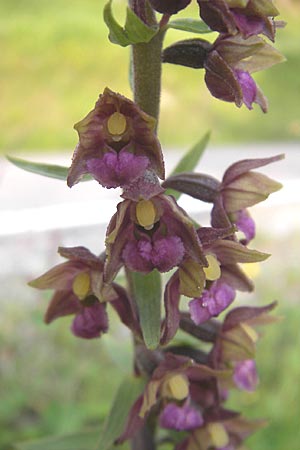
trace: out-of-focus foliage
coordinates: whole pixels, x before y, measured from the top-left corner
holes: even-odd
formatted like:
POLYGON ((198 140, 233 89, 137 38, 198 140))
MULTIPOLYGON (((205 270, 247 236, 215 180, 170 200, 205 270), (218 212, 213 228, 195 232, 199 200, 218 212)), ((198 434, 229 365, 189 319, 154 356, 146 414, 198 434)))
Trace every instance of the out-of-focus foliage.
MULTIPOLYGON (((0 39, 1 62, 0 81, 1 85, 0 112, 1 130, 0 145, 1 151, 73 149, 78 139, 71 126, 92 108, 98 95, 107 84, 114 90, 130 96, 127 73, 129 51, 108 42, 107 35, 108 31, 101 17, 104 4, 101 0, 63 2, 56 0, 49 2, 34 0, 0 0, 0 39)), ((257 80, 271 103, 269 112, 265 117, 257 107, 250 113, 244 108, 240 111, 232 105, 221 102, 211 97, 203 83, 203 71, 168 65, 164 65, 161 122, 160 129, 162 144, 171 146, 189 145, 208 129, 214 127, 212 142, 254 141, 261 140, 292 140, 300 138, 300 126, 298 96, 300 89, 299 73, 300 69, 298 16, 300 11, 299 2, 291 0, 277 0, 277 5, 282 14, 281 18, 289 23, 284 30, 278 29, 276 47, 286 55, 288 61, 257 75, 257 80)), ((125 11, 125 0, 114 0, 114 11, 117 17, 123 24, 125 11)), ((169 30, 167 35, 166 46, 178 38, 195 37, 177 30, 169 30)), ((176 18, 184 17, 188 12, 197 17, 196 1, 186 11, 182 11, 176 18)))

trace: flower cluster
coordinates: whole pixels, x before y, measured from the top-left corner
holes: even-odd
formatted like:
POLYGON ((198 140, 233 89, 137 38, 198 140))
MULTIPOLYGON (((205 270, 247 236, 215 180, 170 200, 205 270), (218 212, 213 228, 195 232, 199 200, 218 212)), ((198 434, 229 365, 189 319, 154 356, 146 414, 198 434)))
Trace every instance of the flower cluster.
POLYGON ((208 175, 185 173, 172 176, 162 183, 158 179, 164 177, 164 165, 160 145, 155 133, 155 122, 131 101, 106 88, 92 111, 75 127, 79 134, 79 140, 68 175, 68 185, 72 186, 88 173, 105 188, 122 187, 121 200, 107 228, 104 253, 97 257, 84 247, 59 248, 59 254, 68 260, 56 266, 29 284, 40 289, 53 289, 54 293, 45 316, 45 322, 49 323, 62 316, 74 315, 71 330, 75 336, 87 339, 96 338, 108 331, 107 304, 114 308, 120 319, 133 333, 136 344, 135 372, 137 376, 146 376, 147 382, 144 392, 136 400, 128 417, 128 421, 118 442, 133 438, 151 414, 163 430, 176 430, 183 433, 174 444, 176 450, 237 449, 246 436, 262 424, 248 421, 235 412, 227 410, 224 405, 231 387, 253 391, 258 383, 254 357, 256 333, 253 327, 258 317, 260 322, 274 305, 261 308, 236 308, 227 314, 222 324, 215 319, 233 303, 237 291, 252 291, 253 285, 240 264, 264 261, 269 255, 246 247, 255 235, 254 223, 248 211, 249 207, 261 201, 280 188, 280 184, 252 170, 283 158, 281 155, 271 158, 240 161, 226 169, 222 182, 208 175), (164 317, 160 324, 160 348, 152 352, 146 348, 138 303, 130 291, 114 281, 122 268, 127 272, 148 274, 154 270, 163 273, 173 271, 164 290, 164 317), (196 224, 168 192, 168 187, 212 204, 211 227, 202 227, 196 224), (169 344, 179 329, 211 344, 211 349, 207 354, 197 347, 169 344), (183 311, 180 305, 181 295, 189 298, 189 312, 183 311), (144 365, 150 353, 152 363, 144 365))
MULTIPOLYGON (((213 96, 224 101, 233 102, 239 107, 245 104, 248 109, 252 109, 253 103, 257 103, 261 108, 263 112, 267 112, 268 106, 267 100, 252 77, 252 73, 268 68, 284 60, 283 56, 260 36, 262 35, 274 42, 277 27, 283 26, 282 22, 273 20, 279 13, 272 0, 196 0, 199 6, 201 18, 211 30, 220 33, 213 44, 203 39, 190 39, 177 42, 164 50, 163 55, 163 61, 195 68, 204 68, 206 85, 213 96)), ((154 8, 162 13, 171 15, 186 7, 190 2, 178 1, 158 1, 151 1, 154 8)))
POLYGON ((176 450, 238 449, 248 435, 266 424, 261 420, 251 421, 244 418, 239 413, 225 408, 224 404, 228 398, 230 389, 239 389, 252 392, 257 387, 258 377, 255 365, 255 346, 258 336, 255 329, 258 325, 271 322, 270 312, 276 304, 271 304, 265 307, 237 307, 227 314, 223 322, 209 321, 210 332, 208 334, 205 328, 191 326, 189 317, 183 318, 182 328, 195 337, 209 342, 211 346, 210 351, 206 353, 190 346, 182 346, 170 347, 156 354, 156 361, 153 368, 148 374, 148 381, 143 392, 132 407, 123 433, 119 438, 118 443, 131 438, 144 424, 148 417, 153 413, 157 416, 159 425, 162 429, 178 431, 178 438, 172 434, 176 450), (182 356, 183 353, 193 356, 182 356))

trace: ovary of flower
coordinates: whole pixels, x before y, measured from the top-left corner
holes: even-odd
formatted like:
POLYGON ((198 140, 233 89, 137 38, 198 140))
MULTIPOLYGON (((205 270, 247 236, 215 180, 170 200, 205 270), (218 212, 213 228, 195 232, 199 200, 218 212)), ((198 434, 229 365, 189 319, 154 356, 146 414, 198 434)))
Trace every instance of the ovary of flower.
POLYGON ((220 423, 209 423, 207 426, 207 430, 210 436, 212 445, 217 448, 222 448, 229 444, 229 437, 226 430, 222 424, 220 423))
POLYGON ((167 379, 164 383, 162 389, 162 396, 165 397, 172 398, 178 400, 182 400, 188 397, 189 393, 189 385, 187 377, 181 374, 176 374, 167 379))
POLYGON ((91 283, 90 276, 87 272, 84 272, 80 273, 74 278, 72 286, 72 289, 75 295, 81 300, 85 299, 88 294, 90 290, 90 285, 91 283))
POLYGON ((245 323, 241 323, 241 326, 242 328, 246 333, 252 341, 253 343, 257 342, 258 338, 258 334, 256 333, 255 329, 250 326, 249 325, 245 323))
POLYGON ((221 271, 219 262, 218 261, 214 255, 210 254, 209 254, 205 256, 208 263, 208 267, 204 267, 203 269, 206 277, 206 279, 213 281, 219 279, 221 275, 221 271))
POLYGON ((107 123, 107 127, 108 131, 111 135, 114 141, 119 141, 126 130, 127 125, 127 121, 125 116, 121 113, 117 112, 114 112, 108 119, 107 123))
POLYGON ((151 230, 153 227, 155 222, 156 214, 156 210, 154 205, 152 201, 150 200, 141 200, 137 203, 136 210, 136 216, 138 224, 147 230, 151 230))

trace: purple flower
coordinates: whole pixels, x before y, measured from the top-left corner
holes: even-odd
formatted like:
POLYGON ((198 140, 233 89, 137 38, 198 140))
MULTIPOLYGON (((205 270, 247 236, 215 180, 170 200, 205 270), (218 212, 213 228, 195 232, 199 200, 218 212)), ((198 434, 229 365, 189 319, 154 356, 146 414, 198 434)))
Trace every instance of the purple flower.
POLYGON ((137 156, 124 149, 117 153, 116 151, 112 150, 104 154, 103 158, 99 158, 97 159, 93 158, 87 161, 87 167, 90 174, 102 185, 108 188, 115 188, 119 186, 123 187, 130 184, 144 173, 149 163, 149 159, 145 156, 137 156))
POLYGON ((200 8, 200 16, 208 25, 213 30, 225 34, 234 35, 239 31, 245 39, 254 35, 263 34, 273 41, 275 36, 275 25, 273 17, 278 15, 279 11, 275 7, 272 0, 257 0, 239 1, 233 2, 225 0, 197 0, 200 8))
POLYGON ((177 42, 163 50, 163 62, 181 65, 198 69, 205 69, 205 80, 207 87, 213 96, 224 101, 235 103, 238 108, 244 104, 251 110, 253 103, 257 103, 265 113, 268 107, 267 100, 255 82, 252 77, 252 73, 266 69, 280 62, 284 61, 284 57, 275 49, 258 36, 251 36, 245 39, 239 32, 232 36, 228 34, 221 34, 212 44, 203 39, 190 39, 177 42))
POLYGON ((213 96, 222 100, 229 102, 233 102, 240 108, 244 103, 248 109, 252 109, 253 102, 259 104, 263 112, 266 112, 268 107, 266 99, 253 79, 251 73, 271 66, 281 60, 277 51, 267 44, 260 38, 255 35, 244 40, 240 34, 235 36, 220 36, 215 42, 210 50, 204 63, 205 73, 205 81, 208 88, 213 96), (262 68, 261 61, 260 55, 263 51, 268 55, 262 68))
POLYGON ((118 211, 113 217, 108 227, 106 240, 108 257, 105 267, 105 278, 109 283, 123 264, 132 270, 144 273, 148 273, 155 268, 161 272, 165 272, 176 266, 181 266, 191 260, 195 262, 198 271, 207 264, 200 242, 193 224, 184 211, 180 208, 172 197, 160 194, 145 200, 134 201, 127 199, 118 205, 118 211))
POLYGON ((71 330, 75 336, 87 339, 96 338, 101 336, 101 334, 107 332, 108 328, 108 319, 105 304, 95 301, 91 306, 87 306, 81 309, 75 317, 71 326, 71 330))
POLYGON ((203 419, 199 411, 192 407, 187 405, 179 406, 174 403, 168 403, 163 410, 160 416, 160 426, 167 429, 174 429, 179 431, 186 430, 190 430, 199 427, 203 424, 203 419))
POLYGON ((240 389, 248 391, 254 391, 256 388, 259 382, 256 368, 256 364, 254 360, 250 359, 248 360, 240 361, 235 364, 234 371, 233 379, 237 387, 240 389))
POLYGON ((202 296, 198 298, 193 299, 189 304, 190 312, 192 320, 198 325, 208 320, 212 317, 217 316, 231 304, 235 297, 235 290, 230 286, 224 283, 220 279, 212 284, 209 290, 204 290, 202 296))
POLYGON ((74 335, 80 337, 88 339, 99 337, 108 330, 108 321, 105 302, 109 301, 112 306, 117 312, 122 322, 131 329, 138 335, 140 334, 136 313, 124 289, 115 283, 108 285, 103 283, 103 276, 104 262, 103 258, 97 257, 84 247, 62 248, 59 248, 59 254, 69 260, 54 267, 38 278, 29 283, 30 286, 40 289, 54 289, 54 293, 51 299, 46 312, 44 320, 48 324, 61 317, 71 315, 75 315, 71 328, 74 335))
POLYGON ((79 136, 79 142, 75 150, 67 181, 70 188, 79 181, 84 174, 90 173, 100 183, 107 187, 126 186, 137 178, 149 167, 161 178, 164 178, 164 164, 160 144, 155 132, 156 120, 142 111, 134 102, 106 88, 96 103, 95 108, 82 120, 74 126, 79 136))

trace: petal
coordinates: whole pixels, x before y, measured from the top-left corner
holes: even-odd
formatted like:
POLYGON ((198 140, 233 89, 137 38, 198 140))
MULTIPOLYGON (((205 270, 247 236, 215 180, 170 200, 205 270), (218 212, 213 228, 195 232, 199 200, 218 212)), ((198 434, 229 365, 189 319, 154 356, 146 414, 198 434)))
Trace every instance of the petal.
POLYGON ((232 14, 234 18, 236 26, 245 38, 255 35, 261 34, 264 30, 265 26, 265 19, 257 16, 249 16, 242 13, 238 10, 232 10, 232 14))
POLYGON ((203 302, 200 298, 196 298, 189 302, 189 308, 191 317, 193 321, 196 325, 198 325, 205 322, 211 318, 212 317, 205 303, 205 306, 203 306, 203 302))
POLYGON ((267 158, 247 159, 239 161, 233 164, 225 171, 222 182, 223 187, 227 185, 233 181, 237 178, 251 170, 261 167, 280 160, 284 159, 285 155, 284 154, 280 154, 273 157, 267 158))
POLYGON ((144 240, 137 241, 133 240, 127 243, 122 253, 122 260, 124 263, 130 270, 144 273, 148 273, 154 269, 151 256, 152 256, 152 245, 150 241, 143 239, 144 240))
POLYGON ((120 186, 125 186, 130 184, 137 178, 141 176, 149 164, 149 159, 145 156, 136 156, 132 153, 123 150, 119 153, 112 151, 105 153, 102 159, 90 159, 87 163, 88 170, 99 183, 108 188, 114 188, 120 186))
POLYGON ((80 311, 80 304, 78 299, 71 290, 65 291, 57 291, 52 298, 46 312, 44 319, 45 323, 49 324, 57 318, 62 317, 69 315, 75 314, 80 311))
POLYGON ((69 261, 58 265, 54 267, 36 279, 29 282, 29 286, 34 287, 40 289, 46 289, 65 290, 71 288, 73 280, 77 274, 86 269, 86 266, 82 263, 78 261, 69 261))
POLYGON ((224 101, 233 102, 239 107, 243 104, 243 95, 241 87, 233 70, 219 54, 217 51, 213 50, 209 55, 205 64, 206 73, 205 74, 205 81, 209 90, 213 96, 224 101))
POLYGON ((247 245, 255 236, 255 223, 246 209, 242 210, 236 212, 235 215, 234 221, 238 229, 239 230, 244 233, 246 239, 241 242, 245 245, 247 245))
POLYGON ((180 300, 179 283, 178 272, 176 272, 169 280, 165 288, 164 295, 165 317, 162 326, 162 335, 161 339, 160 344, 163 345, 167 344, 175 335, 179 326, 180 320, 180 313, 179 304, 180 300))
POLYGON ((129 185, 124 187, 124 191, 122 195, 123 198, 128 199, 135 201, 139 201, 141 199, 148 200, 157 195, 162 194, 164 190, 161 185, 157 176, 153 170, 146 170, 141 176, 137 178, 129 185))
POLYGON ((234 71, 241 88, 243 96, 243 101, 249 110, 253 109, 252 105, 255 101, 256 100, 257 88, 255 83, 253 79, 249 73, 241 70, 236 70, 234 71))
POLYGON ((258 384, 258 377, 256 369, 256 365, 254 360, 251 359, 242 361, 236 363, 234 369, 233 379, 236 385, 240 389, 245 390, 250 392, 255 390, 258 384))
POLYGON ((192 320, 198 325, 206 321, 212 317, 217 316, 231 304, 235 297, 235 292, 233 288, 220 280, 218 280, 212 284, 210 290, 205 290, 200 298, 193 299, 189 304, 190 312, 192 320))
POLYGON ((185 430, 189 430, 202 426, 204 421, 199 411, 192 407, 185 405, 181 407, 173 403, 169 403, 163 410, 160 416, 160 426, 167 429, 174 429, 180 431, 185 430))
POLYGON ((75 336, 83 338, 88 339, 99 337, 108 330, 108 318, 105 307, 105 304, 97 301, 90 306, 84 306, 82 310, 76 315, 73 321, 71 328, 72 331, 75 336))
POLYGON ((182 240, 177 236, 171 236, 169 237, 163 238, 155 240, 152 253, 152 261, 154 266, 161 272, 167 272, 176 266, 180 264, 184 256, 185 252, 184 246, 182 240))

